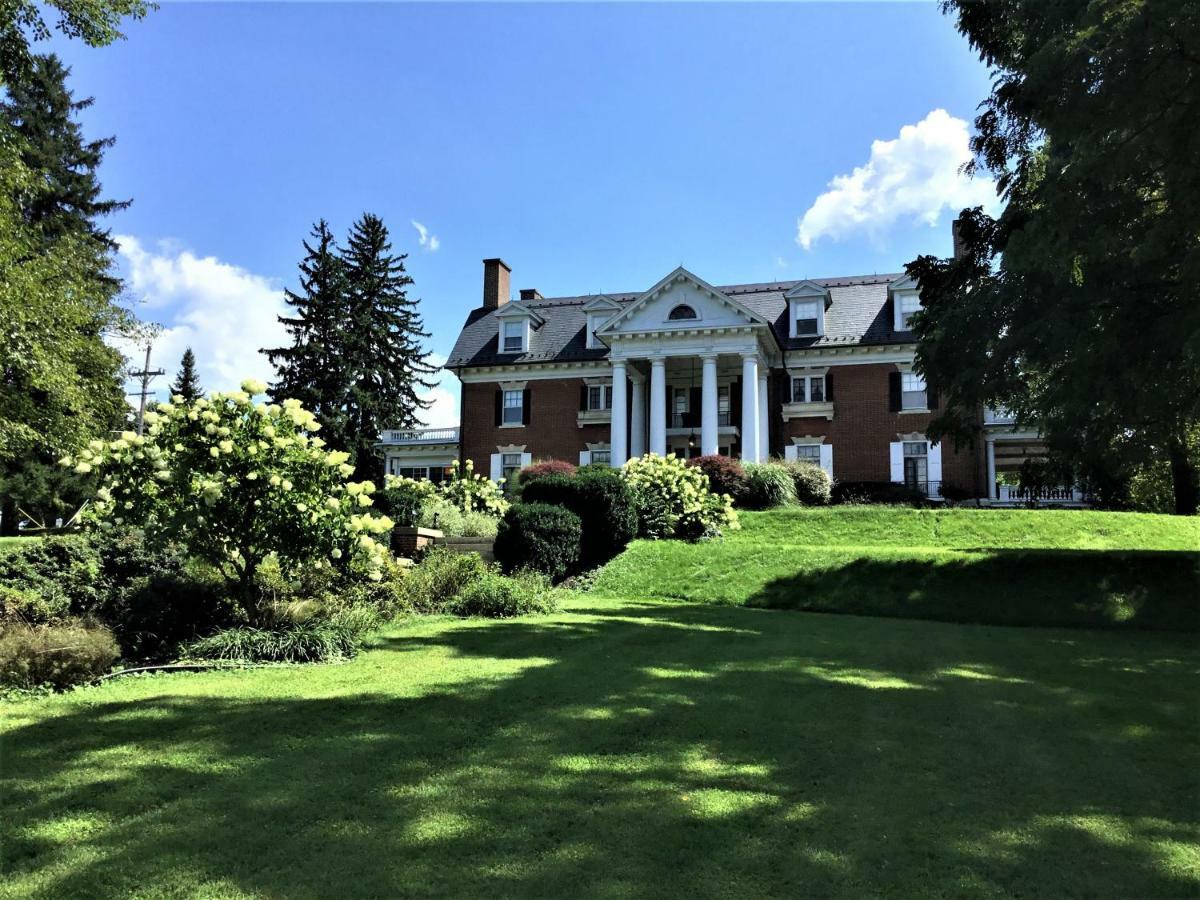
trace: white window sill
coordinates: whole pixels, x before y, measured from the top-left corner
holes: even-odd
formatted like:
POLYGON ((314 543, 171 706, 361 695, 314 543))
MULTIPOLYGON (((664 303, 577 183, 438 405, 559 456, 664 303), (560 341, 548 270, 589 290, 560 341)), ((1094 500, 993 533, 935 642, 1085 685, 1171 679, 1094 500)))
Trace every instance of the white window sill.
POLYGON ((834 419, 834 405, 832 401, 819 402, 789 403, 782 405, 782 417, 785 422, 793 418, 804 418, 823 417, 829 420, 834 419))
POLYGON ((522 423, 503 423, 498 427, 503 428, 511 429, 518 428, 523 428, 526 426, 522 423))
POLYGON ((906 408, 898 411, 900 415, 911 414, 928 414, 932 411, 927 408, 906 408))
POLYGON ((593 410, 579 411, 577 414, 577 425, 581 427, 586 424, 598 424, 609 423, 611 420, 611 410, 593 410))

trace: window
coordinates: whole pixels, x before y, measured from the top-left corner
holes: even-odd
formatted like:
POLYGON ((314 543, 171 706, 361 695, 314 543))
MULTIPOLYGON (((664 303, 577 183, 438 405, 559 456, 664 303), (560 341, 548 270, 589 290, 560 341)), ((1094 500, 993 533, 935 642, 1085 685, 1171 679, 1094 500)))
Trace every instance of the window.
POLYGON ((801 461, 806 461, 818 466, 820 465, 820 444, 801 444, 796 446, 796 458, 801 461))
POLYGON ((592 410, 607 410, 611 409, 612 403, 612 386, 593 385, 588 387, 587 409, 592 410))
POLYGON ((899 305, 899 315, 900 329, 906 331, 911 330, 911 324, 910 319, 913 314, 920 310, 920 299, 918 293, 904 293, 898 295, 896 299, 899 305))
POLYGON ((923 441, 904 441, 903 446, 903 466, 904 482, 907 486, 924 488, 928 483, 928 443, 923 441))
POLYGON ((611 450, 593 450, 591 453, 591 463, 597 465, 603 465, 607 466, 611 464, 611 450))
POLYGON ((798 337, 805 336, 814 336, 819 334, 819 318, 821 314, 821 300, 804 300, 794 302, 794 336, 798 337))
POLYGON ((902 384, 901 409, 927 409, 927 393, 925 379, 916 373, 906 372, 901 374, 902 384))
POLYGON ((689 389, 684 387, 673 388, 673 406, 672 427, 678 428, 686 427, 687 421, 687 415, 689 411, 689 389))
POLYGON ((596 338, 595 333, 596 329, 602 324, 602 317, 589 313, 586 318, 586 339, 585 344, 586 348, 591 349, 598 348, 602 346, 601 342, 596 338))
POLYGON ((419 480, 427 479, 429 474, 429 467, 398 467, 394 473, 400 477, 419 480))
POLYGON ((693 308, 685 304, 681 304, 673 308, 668 315, 668 320, 693 320, 698 318, 697 314, 693 308))
POLYGON ((503 408, 502 425, 523 425, 523 390, 503 390, 503 408))
POLYGON ((506 480, 506 484, 514 486, 516 477, 521 468, 522 453, 504 453, 501 457, 501 465, 502 475, 506 480))
POLYGON ((503 353, 519 353, 524 351, 524 339, 526 323, 522 321, 504 321, 503 326, 503 353))
POLYGON ((730 385, 718 386, 718 426, 729 426, 731 423, 731 406, 730 385))
POLYGON ((804 403, 809 402, 814 403, 825 402, 825 375, 812 375, 810 376, 794 376, 792 380, 792 403, 804 403))

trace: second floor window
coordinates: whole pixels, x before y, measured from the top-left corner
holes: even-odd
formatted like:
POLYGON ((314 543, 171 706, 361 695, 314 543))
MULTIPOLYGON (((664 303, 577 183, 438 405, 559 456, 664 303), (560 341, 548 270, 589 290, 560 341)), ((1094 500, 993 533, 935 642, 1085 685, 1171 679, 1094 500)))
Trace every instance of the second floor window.
POLYGON ((502 423, 506 425, 521 425, 523 421, 523 390, 504 390, 503 395, 503 412, 502 423))
POLYGON ((587 408, 590 410, 607 410, 611 409, 612 403, 612 390, 611 386, 591 385, 588 389, 588 401, 587 408))
POLYGON ((731 408, 730 385, 718 386, 718 426, 729 426, 731 423, 731 408))
POLYGON ((816 403, 825 402, 825 375, 813 375, 811 376, 797 376, 792 378, 792 403, 803 403, 807 402, 816 403))
POLYGON ((906 372, 901 375, 902 382, 901 403, 901 409, 927 409, 927 390, 924 378, 916 373, 906 372))
POLYGON ((503 325, 503 352, 508 353, 518 353, 524 351, 524 343, 525 323, 518 321, 505 321, 503 325))

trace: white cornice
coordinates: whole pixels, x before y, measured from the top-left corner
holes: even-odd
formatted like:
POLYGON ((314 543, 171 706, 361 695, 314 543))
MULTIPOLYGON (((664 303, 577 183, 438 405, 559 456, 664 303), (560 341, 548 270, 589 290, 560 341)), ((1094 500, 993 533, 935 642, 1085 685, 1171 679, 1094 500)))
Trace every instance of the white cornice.
POLYGON ((784 364, 789 367, 829 365, 827 366, 891 363, 911 363, 916 350, 916 344, 900 344, 898 345, 853 345, 841 347, 817 347, 800 350, 787 350, 784 355, 784 364))
POLYGON ((539 380, 573 378, 582 378, 596 375, 598 371, 610 374, 611 367, 608 360, 590 362, 549 362, 537 364, 484 366, 460 369, 455 372, 462 383, 495 382, 499 379, 510 380, 539 380))

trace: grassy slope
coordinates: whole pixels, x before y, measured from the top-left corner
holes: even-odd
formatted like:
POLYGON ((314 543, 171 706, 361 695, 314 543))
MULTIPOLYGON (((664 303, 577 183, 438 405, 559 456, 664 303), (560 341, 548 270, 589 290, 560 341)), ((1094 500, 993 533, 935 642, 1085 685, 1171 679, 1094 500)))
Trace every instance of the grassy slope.
POLYGON ((806 896, 1191 896, 1200 890, 1200 756, 1195 709, 1200 654, 1188 636, 999 628, 580 598, 554 617, 500 622, 427 620, 391 628, 371 651, 349 664, 131 679, 0 709, 4 756, 4 897, 188 896, 806 896))
POLYGON ((1137 514, 1082 511, 916 510, 879 507, 839 507, 742 514, 743 528, 719 541, 690 545, 677 542, 637 542, 604 570, 595 589, 602 594, 1004 624, 1073 624, 1193 630, 1200 626, 1200 519, 1137 514))

